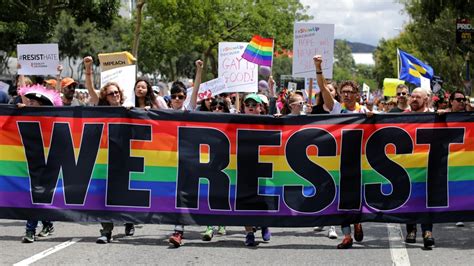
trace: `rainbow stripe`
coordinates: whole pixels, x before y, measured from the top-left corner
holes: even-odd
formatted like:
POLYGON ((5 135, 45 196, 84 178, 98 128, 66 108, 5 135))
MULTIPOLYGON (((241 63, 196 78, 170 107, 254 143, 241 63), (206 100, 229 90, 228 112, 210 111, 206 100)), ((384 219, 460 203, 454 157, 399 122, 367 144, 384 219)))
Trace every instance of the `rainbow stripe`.
POLYGON ((258 35, 252 37, 250 42, 247 46, 242 56, 242 58, 259 65, 272 67, 273 51, 273 39, 269 38, 263 38, 258 35))
MULTIPOLYGON (((0 192, 0 218, 20 218, 29 217, 23 210, 50 210, 54 214, 63 210, 76 211, 99 211, 104 215, 120 212, 167 215, 221 217, 221 222, 229 224, 243 224, 242 220, 232 221, 233 217, 282 217, 270 223, 285 226, 291 223, 284 219, 311 218, 306 224, 327 223, 336 221, 326 218, 348 214, 338 210, 338 198, 326 209, 316 214, 307 214, 294 211, 283 204, 283 185, 303 185, 306 196, 314 193, 314 189, 309 182, 298 175, 291 169, 286 158, 284 145, 261 147, 259 161, 273 164, 273 178, 260 178, 259 184, 260 194, 280 195, 280 207, 278 211, 262 211, 250 212, 233 210, 225 213, 210 209, 208 205, 208 181, 200 181, 199 209, 177 209, 175 204, 178 159, 177 148, 179 127, 194 127, 215 128, 225 133, 230 142, 230 165, 224 170, 231 180, 230 200, 234 206, 237 177, 236 147, 238 130, 246 129, 282 131, 281 144, 286 143, 289 137, 302 128, 319 128, 327 130, 336 138, 338 155, 330 157, 318 157, 316 147, 308 147, 308 155, 311 160, 327 170, 333 176, 338 192, 340 161, 341 133, 346 129, 363 129, 363 143, 376 131, 385 127, 402 127, 415 141, 417 128, 442 128, 461 127, 466 129, 464 144, 451 144, 448 160, 449 206, 441 208, 426 208, 426 180, 429 145, 414 144, 413 154, 396 155, 394 147, 389 145, 386 149, 389 158, 403 167, 411 177, 412 189, 410 198, 401 208, 387 212, 380 218, 380 212, 369 207, 363 199, 361 209, 350 213, 364 215, 360 219, 374 221, 407 221, 402 218, 427 214, 432 220, 447 221, 447 213, 474 213, 474 118, 468 114, 449 114, 442 122, 436 114, 423 116, 409 115, 379 115, 375 123, 362 115, 310 116, 274 119, 269 117, 250 117, 242 115, 218 115, 198 113, 175 113, 167 111, 153 111, 147 112, 97 108, 62 108, 58 111, 35 108, 23 112, 0 107, 0 192), (87 123, 105 123, 105 129, 109 123, 120 123, 150 125, 152 129, 152 142, 132 141, 131 146, 131 156, 143 157, 145 166, 144 173, 131 173, 130 189, 149 189, 151 193, 151 206, 147 208, 111 207, 105 204, 108 153, 107 131, 104 130, 89 189, 84 206, 65 205, 61 177, 51 205, 38 205, 31 202, 28 168, 24 149, 16 123, 20 121, 37 121, 41 123, 44 146, 47 154, 51 137, 53 124, 59 122, 69 123, 77 157, 81 141, 82 127, 87 123)), ((391 186, 386 179, 372 169, 365 156, 365 146, 363 145, 362 156, 362 175, 364 184, 378 182, 383 183, 382 190, 388 194, 391 186)), ((57 219, 97 221, 97 216, 68 218, 66 213, 53 217, 57 219)), ((174 223, 182 220, 171 218, 163 220, 158 217, 155 221, 174 223)), ((203 150, 201 157, 205 162, 209 157, 209 152, 203 150)), ((201 223, 190 218, 189 223, 201 223)), ((451 220, 460 219, 459 215, 451 220)), ((474 219, 474 215, 465 220, 474 219)))

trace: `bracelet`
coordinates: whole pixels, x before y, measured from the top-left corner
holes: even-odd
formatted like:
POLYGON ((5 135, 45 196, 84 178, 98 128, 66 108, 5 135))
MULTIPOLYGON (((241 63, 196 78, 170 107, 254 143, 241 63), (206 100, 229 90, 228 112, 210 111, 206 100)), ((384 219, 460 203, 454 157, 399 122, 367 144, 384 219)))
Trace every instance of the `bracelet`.
POLYGON ((323 74, 323 72, 321 71, 316 71, 316 74, 323 74))

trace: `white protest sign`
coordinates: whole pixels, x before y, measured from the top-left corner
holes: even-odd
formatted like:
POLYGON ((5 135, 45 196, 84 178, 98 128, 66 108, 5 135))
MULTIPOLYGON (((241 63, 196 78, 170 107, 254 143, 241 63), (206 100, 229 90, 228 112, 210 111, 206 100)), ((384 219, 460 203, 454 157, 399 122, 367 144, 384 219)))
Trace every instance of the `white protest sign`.
POLYGON ((57 68, 59 64, 59 57, 58 44, 18 44, 17 47, 18 62, 20 66, 18 70, 18 74, 25 75, 54 75, 58 73, 57 68))
POLYGON ((316 55, 322 55, 323 61, 322 68, 324 77, 331 79, 333 74, 334 38, 334 24, 299 23, 294 23, 293 58, 292 76, 296 77, 315 78, 316 74, 313 58, 316 55))
POLYGON ((0 91, 3 91, 8 94, 8 90, 10 86, 10 85, 4 82, 0 81, 0 91))
MULTIPOLYGON (((227 91, 227 87, 225 81, 226 80, 222 78, 218 78, 206 82, 201 84, 198 93, 197 101, 198 101, 212 97, 218 95, 227 91)), ((184 103, 184 106, 187 106, 189 104, 193 88, 192 87, 187 89, 187 96, 184 103)))
MULTIPOLYGON (((312 104, 316 104, 316 99, 315 95, 319 93, 320 91, 320 89, 315 78, 313 78, 312 87, 312 104)), ((309 93, 310 83, 310 78, 305 78, 305 98, 307 98, 309 93)))
POLYGON ((125 98, 124 105, 128 105, 135 106, 135 94, 134 87, 136 79, 136 65, 130 65, 103 71, 101 73, 101 88, 108 82, 117 82, 120 87, 123 91, 124 96, 125 98))
POLYGON ((258 65, 250 62, 242 58, 242 55, 248 43, 246 42, 220 42, 218 52, 219 50, 218 59, 219 63, 218 72, 218 77, 224 79, 227 86, 227 92, 257 92, 258 88, 258 65))
POLYGON ((289 91, 293 92, 297 90, 297 83, 295 82, 288 82, 288 91, 289 91))

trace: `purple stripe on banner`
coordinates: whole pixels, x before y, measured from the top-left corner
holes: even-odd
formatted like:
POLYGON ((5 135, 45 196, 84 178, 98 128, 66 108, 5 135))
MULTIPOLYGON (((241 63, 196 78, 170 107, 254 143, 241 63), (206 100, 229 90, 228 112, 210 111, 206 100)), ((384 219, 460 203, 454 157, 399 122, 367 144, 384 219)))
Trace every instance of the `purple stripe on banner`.
MULTIPOLYGON (((210 211, 207 199, 201 199, 199 202, 200 210, 175 209, 175 199, 170 197, 152 197, 151 208, 121 207, 105 207, 105 196, 88 196, 84 206, 70 205, 66 205, 62 195, 55 195, 52 205, 32 204, 29 193, 19 192, 5 192, 0 199, 0 207, 32 208, 45 209, 93 210, 117 211, 138 212, 169 213, 215 214, 224 215, 260 215, 277 216, 300 215, 306 216, 344 214, 360 213, 357 211, 337 211, 337 201, 321 212, 316 214, 304 214, 295 212, 289 209, 285 204, 281 203, 279 212, 245 211, 210 211)), ((385 213, 404 213, 427 212, 468 211, 474 210, 474 197, 463 196, 465 197, 451 197, 449 200, 451 207, 441 208, 426 208, 426 199, 418 198, 410 200, 402 207, 393 211, 385 211, 385 213)), ((376 211, 363 205, 361 212, 365 214, 376 213, 376 211)), ((231 202, 232 209, 235 205, 231 202)))

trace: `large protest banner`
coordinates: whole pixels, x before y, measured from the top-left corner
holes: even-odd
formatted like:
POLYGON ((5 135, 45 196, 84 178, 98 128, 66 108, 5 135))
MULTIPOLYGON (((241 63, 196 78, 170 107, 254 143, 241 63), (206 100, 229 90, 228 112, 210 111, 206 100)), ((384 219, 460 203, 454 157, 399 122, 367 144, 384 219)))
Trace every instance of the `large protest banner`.
POLYGON ((151 223, 291 226, 310 226, 362 221, 395 222, 449 222, 474 220, 474 117, 472 113, 424 114, 395 114, 375 115, 370 118, 357 114, 286 117, 280 118, 199 112, 151 111, 109 107, 29 108, 19 109, 13 106, 1 106, 0 114, 0 218, 82 221, 103 221, 151 223))
POLYGON ((49 44, 18 44, 17 47, 18 62, 20 66, 18 70, 18 74, 25 75, 53 75, 57 74, 57 68, 59 64, 59 55, 58 44, 54 43, 49 44))
POLYGON ((224 79, 227 86, 227 92, 257 92, 258 88, 258 65, 250 62, 242 58, 243 53, 248 44, 247 42, 220 42, 218 49, 218 77, 224 79))
POLYGON ((313 60, 314 55, 322 55, 323 59, 322 69, 324 77, 331 79, 333 74, 334 40, 334 24, 301 23, 297 21, 294 25, 293 56, 292 77, 316 78, 316 72, 313 60))

